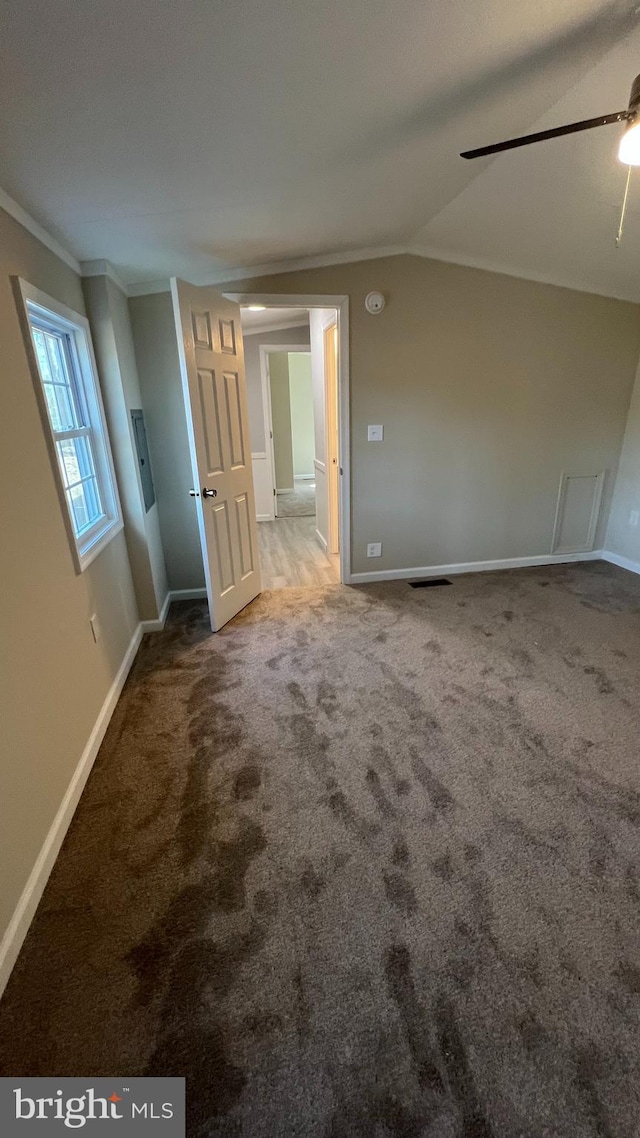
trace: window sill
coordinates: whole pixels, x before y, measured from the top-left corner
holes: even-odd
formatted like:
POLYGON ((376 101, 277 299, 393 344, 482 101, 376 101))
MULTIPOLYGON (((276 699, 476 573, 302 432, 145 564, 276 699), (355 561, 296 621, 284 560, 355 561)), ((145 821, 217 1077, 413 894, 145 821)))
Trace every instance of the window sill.
POLYGON ((116 518, 111 521, 102 531, 98 532, 89 545, 81 551, 76 544, 74 552, 74 558, 76 565, 76 573, 81 574, 107 546, 115 536, 123 530, 124 524, 122 518, 116 518))

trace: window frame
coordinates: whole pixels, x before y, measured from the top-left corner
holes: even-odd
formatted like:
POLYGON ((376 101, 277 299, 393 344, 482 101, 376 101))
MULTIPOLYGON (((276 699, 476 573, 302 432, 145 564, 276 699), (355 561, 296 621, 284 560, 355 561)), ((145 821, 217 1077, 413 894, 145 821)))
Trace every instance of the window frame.
POLYGON ((123 528, 123 520, 108 430, 88 319, 20 278, 14 278, 14 286, 29 363, 59 499, 76 571, 81 574, 123 528), (57 431, 52 421, 38 359, 34 330, 47 330, 65 338, 64 345, 69 382, 77 402, 87 420, 85 426, 57 431), (57 444, 66 438, 84 437, 89 439, 96 484, 103 512, 92 524, 78 534, 67 492, 63 464, 57 444))

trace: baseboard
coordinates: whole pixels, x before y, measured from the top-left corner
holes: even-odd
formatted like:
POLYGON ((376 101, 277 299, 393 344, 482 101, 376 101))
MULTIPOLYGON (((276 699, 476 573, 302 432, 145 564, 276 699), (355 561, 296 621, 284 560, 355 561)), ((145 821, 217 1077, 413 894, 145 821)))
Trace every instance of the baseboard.
POLYGON ((165 623, 171 601, 171 593, 167 592, 157 619, 147 620, 140 621, 143 634, 160 631, 164 628, 165 623))
POLYGON ((257 514, 256 517, 257 522, 270 521, 274 520, 273 515, 269 514, 257 514))
POLYGON ((97 718, 88 740, 11 919, 0 944, 0 997, 4 990, 23 943, 88 778, 123 687, 133 663, 143 635, 142 627, 140 623, 136 629, 97 718))
POLYGON ((279 495, 289 493, 295 493, 295 487, 291 486, 293 487, 276 489, 276 494, 279 495))
POLYGON ((422 577, 452 575, 548 565, 570 563, 583 561, 600 560, 604 557, 603 552, 599 550, 570 554, 543 555, 526 557, 464 563, 415 567, 405 569, 372 571, 351 573, 349 583, 354 584, 382 581, 403 580, 422 577))
POLYGON ((640 575, 640 563, 624 557, 608 550, 603 550, 601 554, 602 559, 631 572, 640 575))
POLYGON ((169 595, 170 599, 170 603, 177 601, 196 599, 206 599, 207 595, 206 587, 200 587, 200 588, 176 590, 172 590, 169 595))
POLYGON ((315 534, 318 541, 325 552, 327 552, 328 548, 328 543, 326 539, 321 534, 318 529, 315 529, 315 534))

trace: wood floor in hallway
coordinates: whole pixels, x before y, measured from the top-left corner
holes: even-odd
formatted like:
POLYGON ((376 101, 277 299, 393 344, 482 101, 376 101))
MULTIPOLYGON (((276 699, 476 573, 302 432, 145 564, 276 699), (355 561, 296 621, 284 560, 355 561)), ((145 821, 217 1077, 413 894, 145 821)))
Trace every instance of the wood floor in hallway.
POLYGON ((322 548, 316 535, 316 516, 310 517, 278 518, 271 522, 259 522, 258 530, 263 589, 274 589, 292 587, 339 584, 339 560, 337 555, 327 554, 322 548))

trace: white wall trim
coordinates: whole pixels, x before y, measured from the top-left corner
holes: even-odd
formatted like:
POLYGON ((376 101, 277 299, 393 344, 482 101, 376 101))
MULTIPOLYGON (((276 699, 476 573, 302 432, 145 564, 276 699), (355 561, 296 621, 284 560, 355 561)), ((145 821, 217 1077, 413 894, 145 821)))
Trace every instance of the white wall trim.
POLYGON ((256 514, 256 522, 274 521, 273 515, 267 514, 256 514))
POLYGON ((83 277, 107 276, 125 295, 129 295, 127 286, 118 275, 115 269, 108 260, 102 259, 86 261, 80 262, 80 269, 83 277))
POLYGON ((314 457, 314 468, 322 473, 326 473, 326 464, 320 460, 314 457))
POLYGON ((109 690, 55 817, 43 844, 9 924, 0 944, 0 992, 1 996, 24 941, 69 826, 85 786, 120 695, 139 648, 143 634, 142 625, 138 624, 116 675, 109 690))
POLYGON ((206 590, 203 586, 202 588, 179 590, 170 590, 167 594, 160 610, 159 618, 155 619, 147 620, 141 622, 141 627, 144 634, 162 631, 165 625, 170 606, 174 601, 178 601, 196 599, 206 599, 207 594, 206 590))
POLYGON ((601 560, 604 555, 600 550, 572 554, 544 555, 475 562, 415 567, 411 568, 351 573, 350 584, 371 583, 379 581, 405 580, 433 576, 444 576, 519 568, 597 560, 601 560))
POLYGON ((602 559, 628 571, 640 575, 640 562, 637 562, 608 550, 603 550, 601 554, 602 559))
POLYGON ((171 601, 171 592, 168 591, 160 609, 159 618, 141 621, 141 627, 144 634, 163 630, 171 601))
POLYGON ((15 220, 19 223, 77 273, 81 274, 80 262, 54 237, 21 206, 0 187, 0 207, 15 220))
MULTIPOLYGON (((294 259, 236 268, 229 267, 219 269, 200 278, 190 278, 190 282, 196 285, 215 285, 228 282, 239 281, 315 268, 329 267, 339 264, 351 263, 406 254, 411 250, 405 245, 372 247, 294 259)), ((135 296, 168 291, 170 286, 168 277, 149 281, 134 282, 128 286, 129 296, 135 296)), ((286 305, 286 307, 306 307, 303 305, 286 305)))
POLYGON ((320 545, 326 554, 328 547, 328 542, 323 536, 317 528, 315 530, 315 535, 320 545))
POLYGON ((170 602, 197 599, 207 599, 207 593, 206 589, 203 585, 202 587, 170 591, 170 602))

